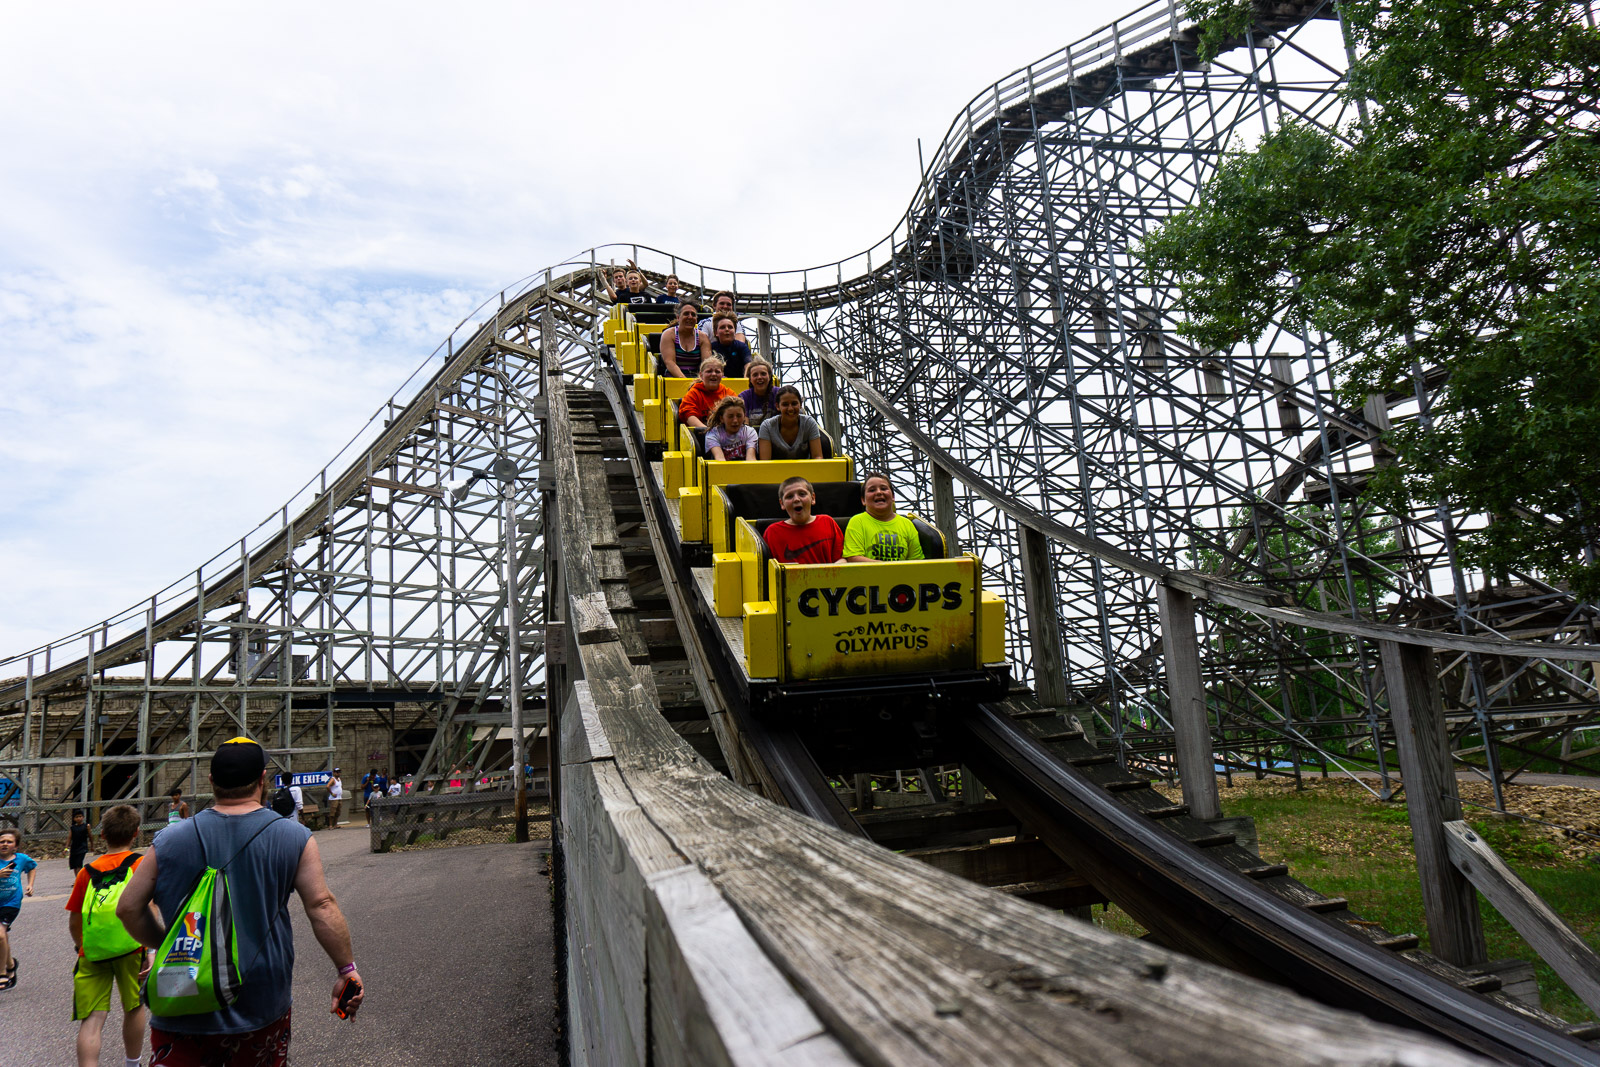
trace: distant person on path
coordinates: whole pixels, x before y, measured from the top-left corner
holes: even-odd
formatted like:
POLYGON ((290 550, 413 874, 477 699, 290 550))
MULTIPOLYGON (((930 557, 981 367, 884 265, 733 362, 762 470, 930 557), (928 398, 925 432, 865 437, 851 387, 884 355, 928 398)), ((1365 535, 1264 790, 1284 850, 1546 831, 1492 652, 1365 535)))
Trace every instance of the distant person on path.
POLYGON ((402 791, 402 786, 400 780, 392 780, 387 787, 387 795, 390 797, 396 797, 401 795, 402 791))
POLYGON ((303 788, 294 782, 293 774, 289 774, 290 784, 289 789, 293 804, 293 817, 303 825, 305 821, 303 812, 304 806, 304 797, 303 788))
POLYGON ((73 977, 72 1019, 80 1023, 77 1038, 78 1067, 95 1067, 100 1063, 103 1029, 109 1011, 112 988, 115 983, 123 1013, 122 1034, 126 1067, 140 1067, 146 1018, 140 997, 140 978, 148 967, 146 951, 127 931, 116 915, 116 906, 143 857, 131 850, 140 831, 139 811, 128 805, 117 805, 106 811, 99 828, 106 852, 77 873, 67 904, 69 931, 78 951, 73 977))
POLYGON ((270 806, 272 810, 282 817, 287 818, 295 814, 295 806, 294 797, 283 777, 280 775, 278 787, 273 791, 270 806))
POLYGON ((124 893, 117 912, 130 933, 143 945, 159 947, 170 924, 183 920, 182 910, 207 863, 226 864, 242 979, 238 998, 229 1006, 203 1014, 151 1017, 151 1067, 287 1067, 290 1038, 290 995, 294 956, 293 935, 287 904, 291 890, 298 894, 317 940, 337 969, 330 1011, 334 1011, 349 982, 356 988, 345 1010, 352 1011, 362 1002, 361 981, 354 962, 347 923, 326 883, 318 844, 304 825, 277 817, 260 804, 269 783, 265 751, 255 740, 238 736, 220 746, 212 758, 210 777, 215 798, 213 808, 159 833, 124 893))
POLYGON ((344 798, 342 782, 338 767, 333 767, 328 784, 328 794, 329 812, 328 825, 331 829, 339 824, 342 804, 344 798))
POLYGON ((10 929, 20 910, 24 897, 33 895, 37 864, 31 857, 19 851, 22 837, 18 828, 0 828, 0 967, 4 967, 0 979, 0 989, 10 989, 17 984, 18 963, 12 952, 10 929))
POLYGON ((170 792, 170 800, 167 815, 167 825, 172 825, 190 816, 190 808, 182 798, 181 788, 175 785, 170 792))
POLYGON ((76 874, 82 868, 90 843, 90 830, 86 823, 84 812, 75 810, 72 815, 72 824, 70 830, 69 855, 69 867, 76 874))

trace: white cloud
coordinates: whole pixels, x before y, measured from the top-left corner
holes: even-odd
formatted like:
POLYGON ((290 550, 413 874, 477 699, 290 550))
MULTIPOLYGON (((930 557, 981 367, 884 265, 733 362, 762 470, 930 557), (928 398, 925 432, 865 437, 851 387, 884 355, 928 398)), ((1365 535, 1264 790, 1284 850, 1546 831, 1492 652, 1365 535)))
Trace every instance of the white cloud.
POLYGON ((1040 1, 1009 4, 1004 18, 972 18, 969 6, 830 3, 794 5, 481 4, 449 11, 424 3, 224 5, 10 5, 1 9, 0 140, 8 158, 0 178, 0 496, 0 656, 71 630, 144 598, 248 530, 315 472, 471 308, 512 281, 595 243, 636 240, 717 266, 761 272, 827 262, 870 246, 890 230, 916 188, 916 138, 931 152, 959 108, 991 82, 1091 29, 1099 18, 1040 1))

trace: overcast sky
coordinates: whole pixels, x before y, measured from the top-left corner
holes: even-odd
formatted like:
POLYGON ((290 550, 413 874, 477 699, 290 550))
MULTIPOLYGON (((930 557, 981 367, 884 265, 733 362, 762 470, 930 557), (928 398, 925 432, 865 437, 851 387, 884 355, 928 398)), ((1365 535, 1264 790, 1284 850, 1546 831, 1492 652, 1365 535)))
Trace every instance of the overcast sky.
POLYGON ((879 241, 902 214, 917 184, 917 137, 930 155, 960 108, 987 85, 1123 13, 1124 9, 1013 0, 1000 9, 931 3, 679 4, 566 4, 0 4, 0 647, 0 658, 62 635, 148 597, 251 529, 314 473, 475 305, 512 282, 599 242, 636 241, 737 271, 783 270, 836 260, 879 241))

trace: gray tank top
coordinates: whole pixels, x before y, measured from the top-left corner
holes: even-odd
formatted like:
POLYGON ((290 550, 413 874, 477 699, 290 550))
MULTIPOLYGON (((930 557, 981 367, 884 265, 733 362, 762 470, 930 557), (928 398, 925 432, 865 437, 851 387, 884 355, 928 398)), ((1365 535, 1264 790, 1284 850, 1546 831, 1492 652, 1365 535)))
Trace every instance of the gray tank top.
POLYGON ((150 1018, 153 1025, 170 1032, 196 1034, 249 1032, 272 1023, 289 1010, 294 951, 292 929, 287 905, 303 850, 311 835, 307 828, 266 808, 240 815, 228 815, 209 809, 159 832, 151 845, 158 859, 154 901, 167 927, 175 922, 207 860, 219 869, 233 859, 226 871, 233 907, 243 985, 234 1006, 206 1014, 150 1018), (257 831, 262 831, 236 859, 232 858, 257 831), (204 839, 204 860, 199 837, 204 839))

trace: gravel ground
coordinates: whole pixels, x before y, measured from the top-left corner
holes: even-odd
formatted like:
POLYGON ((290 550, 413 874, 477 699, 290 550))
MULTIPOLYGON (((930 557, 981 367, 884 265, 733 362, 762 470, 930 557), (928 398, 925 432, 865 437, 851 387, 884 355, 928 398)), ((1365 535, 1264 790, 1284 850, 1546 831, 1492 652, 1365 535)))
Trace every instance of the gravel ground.
MULTIPOLYGON (((296 898, 289 903, 296 935, 295 1020, 290 1062, 303 1067, 475 1067, 486 1063, 555 1064, 557 1060, 553 943, 546 849, 537 843, 477 845, 384 855, 370 854, 366 826, 316 832, 331 886, 351 924, 358 964, 369 986, 366 1003, 353 1021, 341 1022, 327 1012, 335 973, 313 937, 296 898)), ((76 1027, 70 1020, 70 977, 74 958, 63 909, 72 875, 63 859, 41 860, 34 896, 25 902, 13 931, 20 981, 16 988, 0 993, 0 1067, 61 1067, 72 1064, 76 1027)), ((114 1007, 105 1027, 101 1065, 121 1067, 120 1010, 114 1007)))

